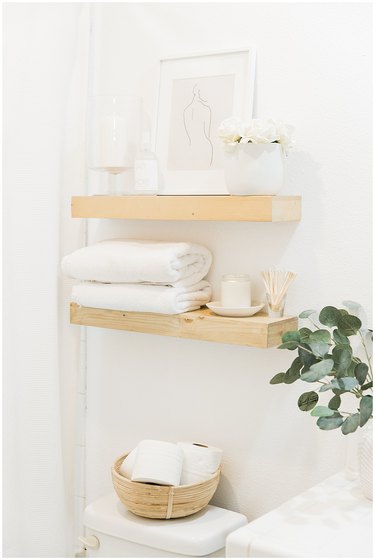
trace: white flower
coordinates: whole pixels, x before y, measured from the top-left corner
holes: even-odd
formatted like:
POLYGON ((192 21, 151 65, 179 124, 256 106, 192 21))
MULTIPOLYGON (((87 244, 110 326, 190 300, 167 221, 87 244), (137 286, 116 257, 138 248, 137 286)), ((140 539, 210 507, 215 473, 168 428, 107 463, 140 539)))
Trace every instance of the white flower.
POLYGON ((265 120, 257 119, 253 119, 251 128, 248 135, 253 143, 270 143, 274 142, 278 140, 278 133, 276 127, 275 122, 270 119, 265 120))
POLYGON ((293 127, 287 125, 282 122, 271 119, 253 119, 249 121, 242 121, 234 116, 223 121, 220 125, 218 131, 219 136, 225 144, 229 144, 232 148, 239 143, 253 143, 257 144, 264 143, 279 143, 286 155, 290 149, 293 148, 295 143, 292 137, 293 127))
POLYGON ((294 148, 295 144, 295 141, 293 137, 294 127, 287 125, 280 121, 276 121, 276 125, 278 133, 278 141, 281 145, 285 154, 287 154, 290 149, 294 148))
POLYGON ((218 129, 218 136, 222 139, 224 143, 229 143, 238 142, 241 136, 239 131, 241 124, 241 120, 235 117, 231 117, 224 120, 220 125, 218 129))

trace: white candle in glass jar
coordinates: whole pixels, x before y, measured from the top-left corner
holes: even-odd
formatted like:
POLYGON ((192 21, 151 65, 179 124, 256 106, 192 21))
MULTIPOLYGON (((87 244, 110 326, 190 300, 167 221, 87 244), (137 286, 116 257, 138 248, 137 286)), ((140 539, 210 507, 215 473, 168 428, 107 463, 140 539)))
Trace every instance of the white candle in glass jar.
POLYGON ((125 167, 126 138, 125 121, 120 115, 114 114, 102 118, 100 125, 100 167, 106 169, 118 169, 122 171, 125 167))
POLYGON ((251 285, 249 276, 246 274, 227 274, 222 277, 221 284, 221 305, 224 307, 247 307, 251 306, 251 285))

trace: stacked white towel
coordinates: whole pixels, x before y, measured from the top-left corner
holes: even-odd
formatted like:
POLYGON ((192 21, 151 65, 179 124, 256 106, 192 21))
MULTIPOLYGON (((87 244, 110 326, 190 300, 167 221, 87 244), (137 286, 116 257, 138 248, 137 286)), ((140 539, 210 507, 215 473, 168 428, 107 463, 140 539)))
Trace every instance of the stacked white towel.
POLYGON ((208 272, 212 261, 212 256, 209 250, 201 245, 185 242, 170 243, 166 242, 126 240, 119 239, 105 241, 80 249, 65 257, 62 262, 63 274, 84 282, 73 287, 72 298, 75 303, 83 306, 118 310, 175 314, 197 309, 211 300, 211 285, 203 279, 208 272))
POLYGON ((125 240, 118 239, 104 241, 80 249, 65 257, 62 262, 62 270, 66 275, 79 280, 89 280, 107 283, 146 283, 179 286, 193 285, 201 281, 207 274, 211 265, 212 257, 208 249, 200 245, 186 242, 177 242, 173 243, 165 242, 125 240))
POLYGON ((159 285, 131 284, 103 284, 96 282, 84 282, 73 287, 72 292, 72 301, 82 306, 123 311, 138 312, 148 312, 168 314, 176 314, 194 310, 210 301, 211 295, 211 285, 206 281, 202 281, 194 285, 176 287, 159 285))

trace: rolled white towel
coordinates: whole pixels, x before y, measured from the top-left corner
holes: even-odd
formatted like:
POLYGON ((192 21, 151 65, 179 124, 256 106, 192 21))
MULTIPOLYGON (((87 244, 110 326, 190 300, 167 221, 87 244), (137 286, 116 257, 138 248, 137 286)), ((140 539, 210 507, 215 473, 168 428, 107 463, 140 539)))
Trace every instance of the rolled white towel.
POLYGON ((211 300, 211 286, 207 281, 203 281, 191 286, 182 286, 178 287, 140 284, 103 284, 95 282, 84 282, 72 287, 72 301, 82 306, 123 311, 144 312, 150 312, 166 314, 176 314, 197 309, 211 300))
POLYGON ((64 274, 75 279, 111 283, 147 283, 178 286, 194 285, 206 276, 212 263, 212 255, 208 249, 200 245, 187 242, 167 242, 127 240, 116 239, 103 241, 80 249, 64 257, 61 266, 64 274))
POLYGON ((203 444, 187 442, 177 442, 184 454, 183 466, 180 484, 182 485, 195 484, 211 478, 216 472, 220 466, 222 458, 222 450, 218 448, 203 444))

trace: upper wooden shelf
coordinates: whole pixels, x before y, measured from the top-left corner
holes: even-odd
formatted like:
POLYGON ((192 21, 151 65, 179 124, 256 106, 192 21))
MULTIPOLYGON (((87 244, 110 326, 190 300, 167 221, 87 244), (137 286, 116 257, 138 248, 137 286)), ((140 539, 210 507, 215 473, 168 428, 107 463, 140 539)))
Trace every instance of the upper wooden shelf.
POLYGON ((172 315, 111 310, 83 307, 71 302, 70 307, 70 320, 73 324, 106 328, 175 337, 265 348, 274 347, 281 343, 282 334, 287 331, 297 329, 298 320, 294 317, 285 317, 277 319, 269 318, 265 313, 246 318, 223 317, 216 315, 205 307, 195 311, 172 315))
POLYGON ((291 221, 298 221, 301 217, 301 196, 233 196, 229 195, 175 196, 166 195, 138 196, 121 196, 94 195, 90 196, 78 196, 72 197, 72 218, 97 218, 147 220, 238 221, 270 222, 291 221))

